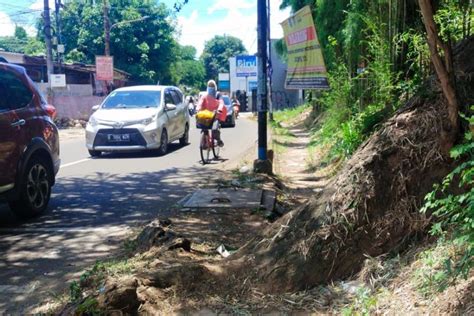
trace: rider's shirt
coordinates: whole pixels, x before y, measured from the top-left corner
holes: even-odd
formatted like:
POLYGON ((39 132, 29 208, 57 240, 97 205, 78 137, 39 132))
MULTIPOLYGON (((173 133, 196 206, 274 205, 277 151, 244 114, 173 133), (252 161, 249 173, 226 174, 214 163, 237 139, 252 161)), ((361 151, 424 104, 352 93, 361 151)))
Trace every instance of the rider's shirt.
POLYGON ((197 111, 204 110, 216 111, 217 110, 221 111, 221 112, 218 116, 218 120, 221 121, 225 121, 227 116, 227 109, 224 104, 222 98, 217 99, 207 94, 205 94, 199 101, 197 107, 197 111))

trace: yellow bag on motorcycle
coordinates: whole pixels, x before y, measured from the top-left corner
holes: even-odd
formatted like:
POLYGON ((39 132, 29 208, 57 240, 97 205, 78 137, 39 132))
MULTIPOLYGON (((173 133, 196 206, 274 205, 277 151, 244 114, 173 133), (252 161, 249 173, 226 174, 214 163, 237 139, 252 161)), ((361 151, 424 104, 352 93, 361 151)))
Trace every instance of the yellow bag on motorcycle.
POLYGON ((213 111, 205 110, 201 110, 203 111, 199 111, 196 115, 196 124, 197 128, 204 129, 210 129, 214 120, 215 114, 213 111))

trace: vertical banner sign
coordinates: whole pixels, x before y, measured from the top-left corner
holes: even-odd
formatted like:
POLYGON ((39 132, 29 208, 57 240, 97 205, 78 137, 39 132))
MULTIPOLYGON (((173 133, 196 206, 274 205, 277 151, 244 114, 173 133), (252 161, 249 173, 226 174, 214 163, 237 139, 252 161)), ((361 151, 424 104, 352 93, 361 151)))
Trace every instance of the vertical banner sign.
POLYGON ((314 24, 310 7, 306 6, 285 21, 281 23, 288 51, 288 67, 285 85, 286 89, 328 89, 329 85, 327 77, 327 73, 320 45, 314 24))
POLYGON ((252 77, 257 76, 257 57, 255 56, 236 56, 236 76, 239 77, 252 77))
POLYGON ((96 56, 96 80, 112 81, 114 78, 113 57, 111 56, 96 56))

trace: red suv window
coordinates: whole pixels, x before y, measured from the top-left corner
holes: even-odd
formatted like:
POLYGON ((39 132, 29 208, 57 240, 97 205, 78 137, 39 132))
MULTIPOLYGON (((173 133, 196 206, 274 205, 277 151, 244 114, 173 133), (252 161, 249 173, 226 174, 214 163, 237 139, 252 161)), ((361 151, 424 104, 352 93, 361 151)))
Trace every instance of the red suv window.
POLYGON ((9 109, 13 110, 23 108, 29 105, 32 100, 33 95, 29 88, 16 76, 12 73, 8 72, 0 72, 0 94, 3 98, 0 98, 0 109, 9 109))

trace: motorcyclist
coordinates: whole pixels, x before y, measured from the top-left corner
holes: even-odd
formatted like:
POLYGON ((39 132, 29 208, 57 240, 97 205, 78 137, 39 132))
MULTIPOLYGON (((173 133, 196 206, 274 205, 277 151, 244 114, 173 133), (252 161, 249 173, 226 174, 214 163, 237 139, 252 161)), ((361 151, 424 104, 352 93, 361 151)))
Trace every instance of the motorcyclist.
POLYGON ((196 111, 195 108, 196 107, 195 102, 193 96, 188 96, 187 99, 188 109, 189 113, 191 116, 195 114, 196 111))
POLYGON ((233 108, 234 114, 235 112, 235 117, 238 118, 240 110, 240 103, 236 97, 235 96, 234 94, 234 98, 233 96, 231 103, 233 108))
POLYGON ((217 85, 214 80, 209 80, 207 84, 207 93, 200 98, 196 108, 197 112, 203 110, 216 111, 217 115, 217 119, 213 125, 212 130, 214 139, 216 139, 218 146, 222 147, 224 144, 221 138, 220 132, 218 129, 220 122, 225 122, 227 115, 227 109, 224 104, 222 98, 218 98, 217 85))

